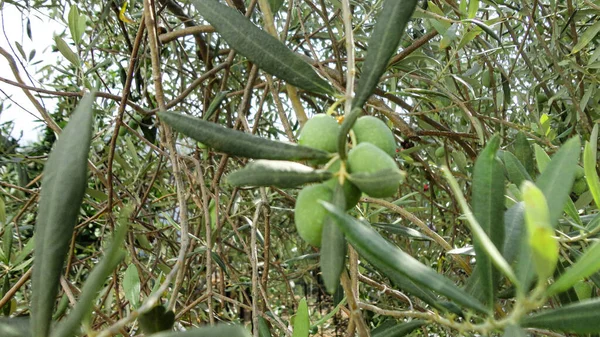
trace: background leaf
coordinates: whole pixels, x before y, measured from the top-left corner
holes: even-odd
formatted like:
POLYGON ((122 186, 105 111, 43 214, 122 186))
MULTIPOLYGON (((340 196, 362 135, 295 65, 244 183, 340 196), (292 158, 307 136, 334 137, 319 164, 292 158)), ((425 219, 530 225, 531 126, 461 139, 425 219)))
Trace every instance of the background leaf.
POLYGON ((153 308, 149 311, 144 313, 138 317, 138 320, 140 327, 145 334, 151 334, 163 331, 171 330, 174 324, 175 320, 175 314, 171 311, 166 311, 166 307, 159 305, 153 308))
POLYGON ((293 332, 292 337, 309 337, 309 328, 310 326, 308 308, 306 298, 302 298, 299 303, 294 318, 293 332))
POLYGON ((597 314, 600 309, 600 299, 593 299, 572 304, 556 309, 545 310, 524 318, 521 322, 521 326, 534 328, 547 329, 554 331, 577 333, 580 334, 600 332, 600 320, 597 319, 597 314))

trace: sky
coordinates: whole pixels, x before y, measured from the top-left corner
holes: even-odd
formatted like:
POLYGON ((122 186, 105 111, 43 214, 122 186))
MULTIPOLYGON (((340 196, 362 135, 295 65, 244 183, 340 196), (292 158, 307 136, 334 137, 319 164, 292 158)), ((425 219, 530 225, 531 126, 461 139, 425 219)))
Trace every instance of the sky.
MULTIPOLYGON (((27 16, 22 14, 12 4, 4 3, 0 13, 0 46, 5 49, 15 57, 20 59, 21 63, 30 75, 32 79, 36 79, 36 71, 45 65, 59 60, 58 53, 52 53, 53 35, 59 33, 65 29, 65 24, 50 19, 39 12, 31 12, 27 16), (21 44, 27 57, 34 48, 36 53, 32 61, 28 62, 23 59, 16 46, 16 42, 21 44), (26 19, 29 18, 31 24, 32 40, 26 35, 26 19), (42 61, 35 65, 31 64, 42 61)), ((11 135, 15 138, 20 139, 20 144, 24 145, 36 141, 40 132, 40 117, 36 110, 21 89, 2 82, 0 82, 0 101, 4 101, 4 109, 0 114, 0 124, 10 121, 15 121, 15 126, 11 135), (7 95, 12 98, 13 102, 7 99, 7 95)), ((15 81, 15 78, 5 58, 0 56, 0 77, 15 81)), ((36 97, 50 112, 54 108, 55 104, 52 99, 36 97)), ((43 87, 40 83, 30 81, 23 68, 19 68, 21 76, 30 86, 43 87)))

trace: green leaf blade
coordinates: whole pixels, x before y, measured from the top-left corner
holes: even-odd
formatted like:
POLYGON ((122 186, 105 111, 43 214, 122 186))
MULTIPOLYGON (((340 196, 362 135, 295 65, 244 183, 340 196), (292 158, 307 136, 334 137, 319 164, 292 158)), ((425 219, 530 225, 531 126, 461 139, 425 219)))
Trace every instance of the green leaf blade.
POLYGON ((286 160, 294 160, 313 159, 322 160, 327 159, 332 155, 327 152, 311 148, 288 143, 270 140, 239 131, 226 128, 217 124, 188 116, 170 112, 157 113, 161 119, 176 130, 218 151, 232 155, 257 159, 286 160))
POLYGON ((568 200, 575 177, 575 171, 577 166, 580 150, 580 143, 579 138, 572 138, 566 142, 552 158, 536 181, 536 185, 542 190, 548 204, 550 224, 555 227, 558 222, 558 219, 562 216, 565 205, 568 200))
POLYGON ((347 239, 358 252, 377 268, 383 271, 392 270, 411 280, 420 286, 425 287, 445 296, 459 304, 479 312, 488 313, 488 309, 476 299, 456 286, 453 282, 418 261, 380 236, 377 232, 363 224, 331 204, 321 200, 321 204, 335 217, 337 225, 341 227, 347 239))
POLYGON ((325 181, 331 178, 333 174, 325 170, 316 170, 312 168, 298 163, 285 161, 258 160, 248 164, 245 168, 235 171, 227 176, 228 183, 233 186, 275 186, 283 188, 289 188, 294 187, 308 183, 325 181))
POLYGON ((411 18, 417 4, 417 0, 386 0, 377 18, 373 33, 368 42, 368 50, 366 58, 351 107, 359 109, 363 106, 376 87, 380 79, 387 67, 389 60, 396 51, 407 24, 411 18))
POLYGON ((554 331, 567 332, 580 334, 600 332, 600 320, 598 320, 598 312, 600 312, 600 299, 595 299, 580 302, 555 309, 542 311, 525 318, 521 322, 522 327, 546 329, 554 331))
MULTIPOLYGON (((326 289, 330 294, 334 294, 340 283, 340 276, 345 266, 346 248, 346 243, 344 235, 340 228, 335 224, 335 220, 329 215, 327 215, 324 222, 321 242, 326 242, 327 244, 321 246, 319 261, 323 279, 326 289)), ((334 190, 332 202, 338 207, 344 209, 346 205, 343 187, 336 182, 334 190)))
POLYGON ((87 180, 87 160, 91 141, 93 113, 92 114, 93 95, 86 95, 79 104, 51 153, 44 169, 39 208, 36 225, 35 256, 32 280, 33 295, 31 301, 32 321, 31 319, 33 337, 45 337, 49 335, 53 308, 58 290, 58 286, 65 258, 83 199, 87 180))
MULTIPOLYGON (((504 240, 504 170, 502 164, 496 155, 500 145, 500 139, 496 134, 488 143, 476 161, 473 174, 472 200, 473 214, 483 230, 497 248, 502 248, 504 240)), ((482 246, 482 242, 474 238, 474 247, 476 251, 477 260, 480 285, 482 289, 485 302, 491 309, 494 304, 494 299, 499 280, 498 272, 493 267, 491 260, 482 246)))
POLYGON ((590 248, 559 278, 547 289, 548 297, 565 291, 572 287, 578 281, 590 276, 600 270, 600 243, 597 242, 590 248))
POLYGON ((307 305, 306 298, 302 298, 298 305, 298 306, 294 320, 293 331, 292 337, 309 337, 309 330, 310 326, 309 317, 308 307, 307 305))
POLYGON ((313 68, 300 57, 291 51, 277 39, 257 27, 237 11, 214 0, 191 0, 192 3, 200 13, 234 49, 268 73, 278 77, 297 87, 316 93, 328 94, 332 95, 335 93, 332 87, 315 72, 313 68))

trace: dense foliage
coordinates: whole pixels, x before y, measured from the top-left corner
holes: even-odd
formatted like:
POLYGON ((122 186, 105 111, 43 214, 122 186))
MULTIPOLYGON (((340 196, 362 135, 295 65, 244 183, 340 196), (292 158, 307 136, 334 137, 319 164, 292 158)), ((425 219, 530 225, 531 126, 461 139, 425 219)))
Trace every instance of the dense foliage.
MULTIPOLYGON (((49 16, 65 25, 54 39, 54 50, 63 60, 26 74, 22 66, 41 57, 11 41, 12 50, 0 49, 14 74, 0 85, 22 87, 46 126, 38 142, 26 146, 9 136, 11 124, 0 125, 0 284, 1 336, 127 336, 175 330, 191 336, 307 336, 310 332, 326 335, 421 336, 454 335, 557 336, 599 333, 600 246, 595 243, 600 227, 600 186, 597 163, 600 50, 599 1, 551 1, 278 0, 4 1, 2 7, 13 6, 25 14, 49 16), (325 115, 330 124, 301 139, 302 126, 325 115), (296 206, 299 192, 317 188, 321 190, 296 206), (362 115, 372 115, 384 123, 360 126, 362 115), (239 323, 247 328, 225 327, 192 329, 219 323, 239 323), (58 100, 55 110, 47 110, 41 102, 50 98, 58 100), (347 202, 349 194, 364 192, 356 205, 347 202), (389 145, 389 130, 397 148, 389 145)), ((15 111, 8 100, 2 113, 15 111)), ((36 41, 36 31, 27 31, 28 39, 36 41)))

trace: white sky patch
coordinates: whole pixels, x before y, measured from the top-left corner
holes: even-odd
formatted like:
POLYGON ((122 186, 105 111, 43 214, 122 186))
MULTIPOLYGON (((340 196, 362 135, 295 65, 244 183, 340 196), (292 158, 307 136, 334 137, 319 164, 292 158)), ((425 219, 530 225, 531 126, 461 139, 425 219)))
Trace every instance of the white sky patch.
MULTIPOLYGON (((5 3, 0 12, 0 46, 12 54, 19 67, 20 76, 27 84, 37 87, 45 87, 35 80, 37 70, 48 64, 55 64, 59 58, 58 53, 52 53, 53 35, 65 29, 65 25, 51 19, 38 12, 22 13, 12 5, 5 3), (35 49, 35 56, 30 62, 23 58, 16 45, 16 41, 22 45, 26 57, 28 58, 31 51, 35 49), (31 23, 32 40, 27 35, 26 30, 27 18, 31 23)), ((0 101, 4 101, 4 109, 0 114, 0 124, 9 121, 14 121, 15 125, 11 135, 15 138, 20 140, 20 144, 24 145, 36 141, 41 130, 42 123, 38 112, 20 88, 0 82, 0 101)), ((0 56, 0 77, 15 81, 15 78, 5 58, 0 56)), ((50 112, 54 111, 56 100, 49 98, 41 98, 33 93, 37 100, 50 112)))

